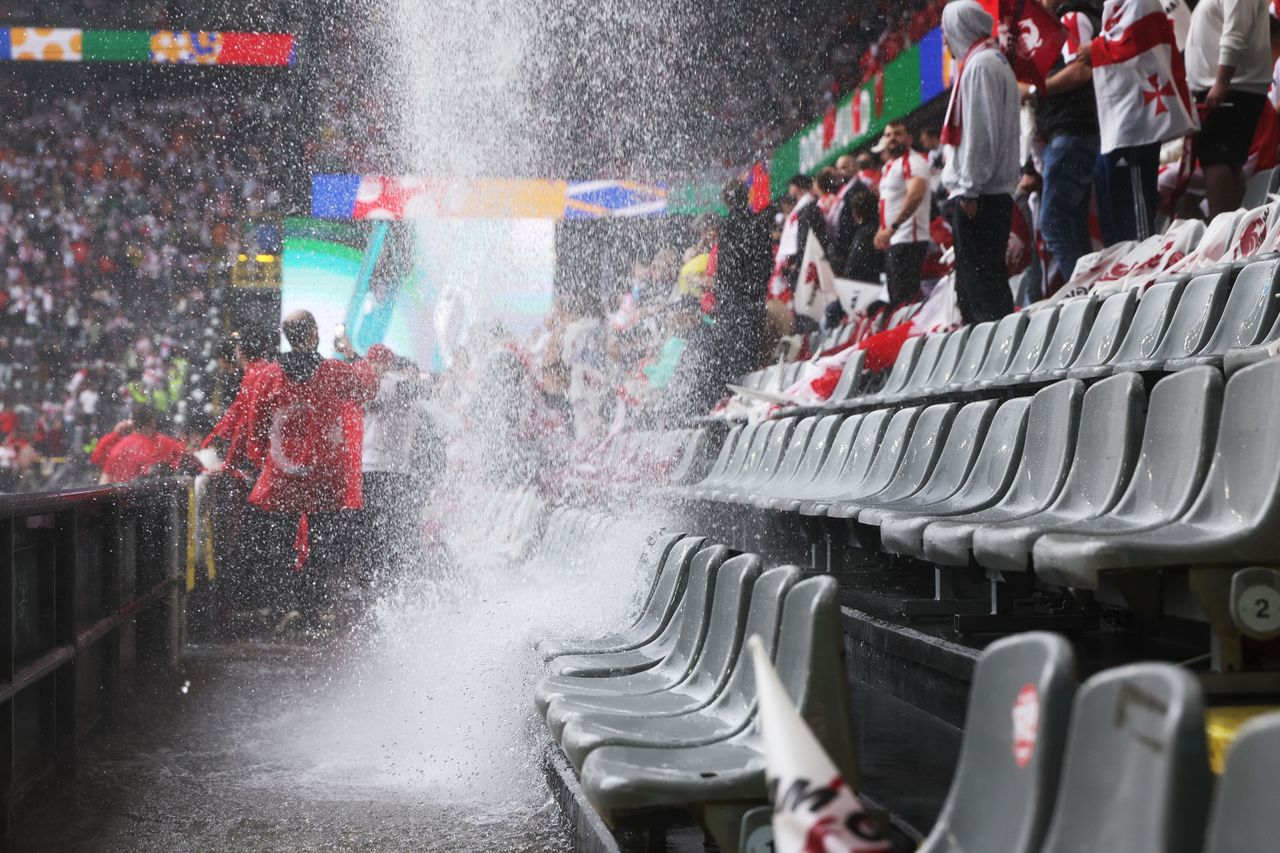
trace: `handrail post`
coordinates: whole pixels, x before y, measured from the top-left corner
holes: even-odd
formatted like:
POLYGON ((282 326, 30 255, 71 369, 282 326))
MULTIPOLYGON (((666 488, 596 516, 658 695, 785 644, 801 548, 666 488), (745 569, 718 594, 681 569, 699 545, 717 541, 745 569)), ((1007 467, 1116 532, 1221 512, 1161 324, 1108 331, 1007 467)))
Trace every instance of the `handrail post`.
MULTIPOLYGON (((15 667, 16 603, 13 546, 13 518, 0 517, 0 682, 12 684, 15 667)), ((14 708, 12 702, 2 702, 0 706, 0 849, 11 849, 13 842, 13 810, 15 762, 14 739, 14 708)))

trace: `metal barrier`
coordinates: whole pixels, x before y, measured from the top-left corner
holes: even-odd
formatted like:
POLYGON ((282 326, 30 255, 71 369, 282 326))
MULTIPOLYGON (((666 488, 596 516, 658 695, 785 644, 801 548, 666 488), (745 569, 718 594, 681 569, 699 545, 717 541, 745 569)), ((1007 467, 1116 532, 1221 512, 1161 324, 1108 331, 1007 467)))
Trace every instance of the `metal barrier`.
POLYGON ((0 496, 0 845, 10 846, 14 800, 38 781, 73 771, 80 741, 105 717, 130 685, 136 662, 157 659, 166 666, 176 664, 182 633, 182 549, 186 543, 188 485, 173 479, 45 494, 0 496))

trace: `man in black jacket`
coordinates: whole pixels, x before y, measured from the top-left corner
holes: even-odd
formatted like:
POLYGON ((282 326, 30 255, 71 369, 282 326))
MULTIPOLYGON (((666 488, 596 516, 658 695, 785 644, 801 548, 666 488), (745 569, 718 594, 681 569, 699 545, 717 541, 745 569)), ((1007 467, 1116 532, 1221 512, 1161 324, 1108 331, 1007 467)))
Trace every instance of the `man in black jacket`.
POLYGON ((734 180, 725 187, 722 197, 729 213, 719 226, 715 283, 714 334, 718 380, 729 381, 758 367, 762 360, 766 291, 772 268, 772 249, 768 222, 750 209, 748 189, 743 182, 734 180))

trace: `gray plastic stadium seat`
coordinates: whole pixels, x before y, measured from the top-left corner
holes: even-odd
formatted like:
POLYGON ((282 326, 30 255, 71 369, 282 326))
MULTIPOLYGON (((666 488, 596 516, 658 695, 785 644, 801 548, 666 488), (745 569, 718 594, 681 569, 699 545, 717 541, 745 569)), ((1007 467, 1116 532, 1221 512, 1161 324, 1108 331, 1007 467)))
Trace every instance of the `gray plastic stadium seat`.
MULTIPOLYGON (((592 751, 582 766, 581 781, 586 798, 610 824, 631 813, 710 803, 759 804, 766 798, 763 746, 755 723, 728 740, 690 748, 605 747, 592 751)), ((847 677, 844 664, 838 585, 833 577, 808 578, 796 584, 786 596, 775 664, 786 691, 850 787, 857 790, 858 778, 847 677)))
POLYGON ((1225 770, 1217 786, 1209 823, 1208 838, 1203 853, 1254 853, 1274 848, 1280 838, 1280 809, 1276 809, 1275 788, 1277 770, 1280 766, 1280 714, 1270 714, 1249 721, 1239 731, 1228 753, 1225 770))
POLYGON ((551 702, 546 714, 547 726, 558 739, 567 721, 585 713, 631 708, 673 713, 700 708, 711 700, 727 678, 741 640, 755 582, 761 572, 762 560, 757 554, 743 554, 726 561, 717 573, 709 614, 702 639, 694 648, 690 662, 664 661, 652 670, 625 677, 588 679, 587 689, 567 691, 551 702), (657 683, 657 676, 665 676, 666 672, 677 675, 676 680, 649 690, 647 684, 657 683))
POLYGON ((998 325, 996 321, 987 321, 970 326, 970 333, 957 363, 945 385, 935 386, 927 390, 931 393, 943 393, 957 391, 976 377, 984 364, 993 338, 998 325))
POLYGON ((831 395, 827 400, 827 404, 835 404, 853 397, 857 390, 863 373, 862 369, 865 357, 865 351, 859 350, 853 353, 843 367, 840 377, 831 395))
POLYGON ((1275 192, 1276 184, 1276 178, 1280 176, 1280 169, 1273 168, 1257 172, 1247 180, 1245 192, 1241 204, 1244 209, 1251 210, 1268 203, 1269 199, 1269 194, 1275 192))
POLYGON ((710 487, 723 480, 730 467, 736 464, 741 465, 738 455, 746 452, 746 448, 754 434, 757 424, 747 424, 733 427, 726 436, 714 462, 704 478, 686 488, 675 490, 681 494, 691 494, 697 488, 710 487))
MULTIPOLYGON (((814 425, 803 450, 803 456, 790 476, 779 475, 763 485, 746 498, 745 502, 761 508, 768 507, 770 501, 812 481, 822 466, 832 446, 834 438, 843 419, 842 414, 823 415, 814 425)), ((793 433, 793 447, 796 440, 793 433)))
POLYGON ((852 449, 863 418, 862 414, 853 414, 842 421, 821 464, 814 470, 812 478, 805 480, 798 476, 780 493, 768 499, 766 506, 773 510, 794 511, 804 501, 828 493, 837 480, 852 449))
POLYGON ((1166 370, 1176 370, 1201 364, 1221 367, 1228 352, 1254 348, 1280 335, 1280 329, 1276 325, 1280 317, 1280 259, 1254 261, 1242 270, 1233 285, 1225 307, 1212 337, 1198 354, 1188 358, 1175 360, 1166 365, 1166 370))
POLYGON ((560 744, 573 766, 580 769, 590 751, 603 746, 694 746, 726 739, 738 733, 748 725, 755 710, 754 668, 744 640, 757 635, 771 655, 775 653, 785 597, 803 575, 797 566, 774 568, 760 575, 754 587, 744 629, 738 638, 731 668, 722 688, 711 703, 684 713, 652 714, 639 697, 618 702, 622 712, 603 711, 575 716, 561 730, 560 744))
POLYGON ((1090 379, 1108 375, 1116 370, 1115 365, 1149 359, 1163 337, 1185 284, 1181 282, 1165 282, 1153 285, 1142 295, 1123 339, 1110 359, 1105 364, 1089 365, 1073 365, 1067 375, 1073 379, 1090 379))
MULTIPOLYGON (((889 436, 893 434, 895 427, 891 424, 872 470, 855 492, 847 495, 827 508, 826 513, 830 518, 855 518, 857 513, 869 501, 892 501, 908 497, 918 491, 927 481, 933 470, 960 405, 952 403, 930 406, 919 412, 919 417, 910 428, 905 448, 899 452, 891 448, 889 436)), ((904 410, 894 417, 895 422, 904 412, 913 410, 904 410)))
MULTIPOLYGON (((1143 432, 1146 403, 1142 380, 1137 374, 1123 373, 1101 381, 1086 390, 1082 403, 1079 433, 1070 470, 1056 499, 1043 511, 1015 520, 982 524, 972 534, 973 557, 982 565, 997 570, 1026 571, 1031 549, 1038 536, 1061 526, 1097 517, 1109 511, 1120 499, 1135 467, 1143 432)), ((930 537, 931 528, 926 534, 926 554, 930 537)))
MULTIPOLYGON (((855 481, 853 475, 847 480, 842 480, 842 489, 837 500, 852 500, 860 496, 878 493, 891 483, 900 463, 922 409, 917 406, 894 411, 878 441, 864 475, 855 481)), ((799 510, 802 515, 825 515, 831 502, 814 502, 802 504, 799 510)))
POLYGON ((809 440, 815 426, 820 421, 816 415, 797 420, 786 441, 782 456, 776 465, 771 466, 766 476, 754 478, 749 482, 736 484, 732 490, 719 495, 718 500, 726 502, 745 502, 755 492, 768 488, 771 483, 788 481, 794 476, 805 454, 809 440))
POLYGON ((723 487, 737 477, 753 457, 757 459, 763 445, 767 440, 766 429, 772 426, 772 422, 749 423, 739 435, 731 455, 722 469, 692 487, 689 491, 690 496, 699 497, 723 487))
POLYGON ((1053 335, 1045 347, 1044 356, 1033 371, 1011 377, 1013 383, 1043 383, 1057 381, 1065 377, 1068 369, 1080 352, 1083 344, 1090 333, 1099 308, 1099 302, 1095 297, 1087 296, 1065 301, 1061 304, 1053 335))
POLYGON ((907 339, 902 345, 886 380, 879 390, 870 394, 853 398, 847 402, 855 406, 879 405, 902 389, 909 378, 919 356, 923 343, 922 336, 916 336, 907 339))
MULTIPOLYGON (((924 486, 917 491, 905 496, 894 495, 895 488, 859 502, 857 520, 877 527, 883 511, 908 510, 913 507, 930 505, 949 498, 959 490, 968 478, 999 405, 998 400, 981 400, 964 405, 959 411, 949 429, 943 446, 924 486)), ((845 509, 841 504, 839 517, 844 517, 845 509)))
POLYGON ((798 503, 792 510, 809 511, 816 504, 826 504, 863 480, 869 470, 893 414, 892 410, 882 409, 866 413, 862 419, 855 439, 840 471, 824 491, 819 492, 815 489, 807 490, 811 497, 798 503))
POLYGON ((933 369, 918 391, 922 397, 940 393, 945 390, 960 363, 975 326, 965 326, 948 333, 943 348, 933 369))
POLYGON ((1036 369, 1044 357, 1058 322, 1059 310, 1058 306, 1053 306, 1032 313, 1015 353, 1004 370, 997 376, 985 382, 980 380, 973 384, 981 387, 1002 386, 1024 381, 1027 376, 1036 369))
POLYGON ((723 500, 727 494, 740 493, 768 480, 777 470, 788 447, 798 418, 791 417, 768 422, 767 440, 761 449, 758 460, 752 459, 749 465, 745 465, 738 476, 728 481, 723 487, 711 490, 705 496, 712 500, 723 500))
POLYGON ((1017 351, 1028 323, 1028 315, 1024 312, 1015 312, 998 320, 984 359, 976 374, 967 382, 964 377, 957 375, 956 381, 964 381, 964 385, 957 390, 968 391, 990 386, 990 382, 1005 371, 1017 351))
POLYGON ((677 485, 686 484, 701 476, 705 469, 708 442, 707 431, 699 428, 690 432, 680 456, 670 470, 667 477, 669 483, 677 485))
POLYGON ((1045 379, 1060 380, 1070 375, 1071 370, 1092 368, 1107 364, 1113 356, 1127 333, 1138 304, 1138 289, 1130 288, 1105 298, 1097 311, 1088 334, 1075 357, 1066 370, 1052 370, 1046 374, 1038 370, 1037 380, 1045 379))
POLYGON ((1013 481, 1024 446, 1029 413, 1034 398, 1016 398, 1003 403, 996 413, 961 487, 946 497, 931 503, 912 502, 903 506, 859 513, 859 522, 880 527, 881 549, 892 553, 922 556, 922 540, 924 529, 933 521, 943 517, 965 514, 994 505, 1007 491, 1013 481))
POLYGON ((1082 382, 1066 380, 1043 390, 1033 398, 1023 453, 1012 484, 998 502, 991 506, 948 519, 941 519, 929 524, 923 535, 921 556, 942 565, 965 565, 969 564, 973 533, 982 525, 1024 518, 1043 511, 1056 499, 1066 479, 1077 444, 1081 414, 1082 382))
MULTIPOLYGON (((549 668, 550 675, 541 682, 535 692, 541 712, 556 697, 567 693, 600 690, 589 685, 609 680, 616 687, 623 684, 619 679, 649 673, 660 668, 663 675, 654 689, 661 689, 681 667, 687 668, 701 643, 710 609, 712 591, 719 569, 728 557, 728 549, 718 544, 702 548, 694 557, 687 574, 687 580, 676 610, 661 633, 651 641, 635 648, 617 653, 568 655, 554 659, 549 668)), ((646 678, 633 685, 638 689, 653 685, 656 679, 646 678)))
POLYGON ((1140 372, 1163 369, 1167 361, 1195 355, 1203 348, 1212 335, 1227 299, 1231 273, 1199 275, 1186 284, 1174 310, 1166 330, 1159 343, 1148 357, 1127 361, 1118 361, 1113 365, 1117 371, 1131 370, 1140 372))
POLYGON ((1054 574, 1074 587, 1095 588, 1100 570, 1247 563, 1255 561, 1271 565, 1280 546, 1280 442, 1276 442, 1272 422, 1280 406, 1280 360, 1270 360, 1239 371, 1228 382, 1211 463, 1203 485, 1189 511, 1171 523, 1148 530, 1103 537, 1047 537, 1038 544, 1035 554, 1038 567, 1043 556, 1046 566, 1054 566, 1054 574))
POLYGON ((1073 709, 1059 789, 1043 853, 1084 853, 1088 851, 1124 851, 1128 853, 1200 853, 1211 789, 1204 728, 1203 701, 1198 681, 1187 671, 1168 664, 1137 664, 1104 671, 1088 680, 1078 692, 1073 709))
POLYGON ((984 650, 974 669, 958 765, 940 816, 917 853, 976 853, 983 850, 1004 853, 1038 853, 1047 830, 1056 793, 1075 689, 1074 655, 1070 644, 1057 634, 1030 632, 996 641, 984 650), (1033 721, 1023 718, 1023 724, 1035 722, 1033 739, 1014 722, 1017 709, 1030 716, 1031 696, 1039 710, 1033 721))
POLYGON ((897 391, 881 395, 881 401, 886 404, 900 403, 913 401, 920 393, 934 369, 945 345, 949 333, 939 332, 925 335, 914 364, 907 379, 897 391))

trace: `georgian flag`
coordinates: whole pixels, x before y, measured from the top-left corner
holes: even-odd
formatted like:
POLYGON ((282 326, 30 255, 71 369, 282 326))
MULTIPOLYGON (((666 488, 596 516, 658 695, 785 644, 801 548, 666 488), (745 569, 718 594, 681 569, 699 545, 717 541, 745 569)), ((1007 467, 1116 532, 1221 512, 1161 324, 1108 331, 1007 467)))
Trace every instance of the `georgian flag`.
POLYGON ((809 317, 821 324, 828 305, 837 298, 832 267, 821 244, 811 230, 807 236, 800 268, 793 305, 796 314, 809 317))
POLYGON ((1036 0, 999 0, 997 23, 999 40, 1019 81, 1043 87, 1045 77, 1056 61, 1067 39, 1067 33, 1061 22, 1036 0))
POLYGON ((747 640, 752 653, 757 691, 759 721, 766 760, 766 779, 773 807, 774 850, 778 853, 879 853, 891 850, 881 822, 868 813, 796 709, 780 680, 759 637, 753 636, 747 640))
POLYGON ((1182 58, 1177 48, 1173 28, 1159 0, 1106 0, 1101 35, 1090 44, 1103 154, 1119 148, 1163 141, 1183 136, 1198 130, 1199 124, 1187 84, 1182 58))

